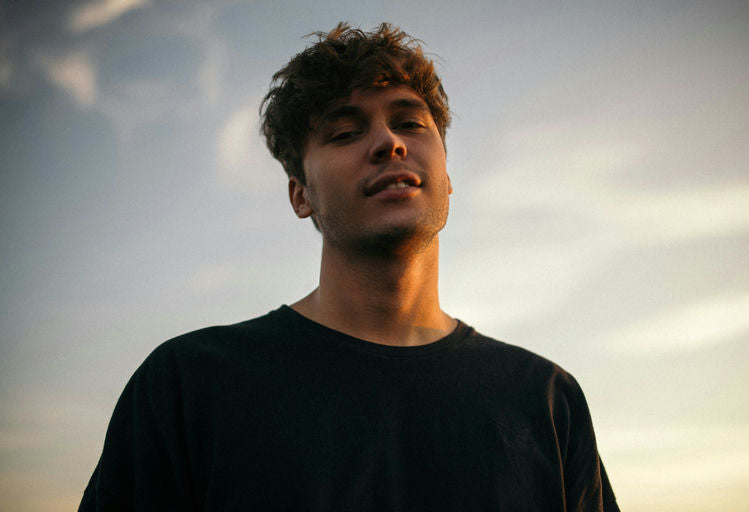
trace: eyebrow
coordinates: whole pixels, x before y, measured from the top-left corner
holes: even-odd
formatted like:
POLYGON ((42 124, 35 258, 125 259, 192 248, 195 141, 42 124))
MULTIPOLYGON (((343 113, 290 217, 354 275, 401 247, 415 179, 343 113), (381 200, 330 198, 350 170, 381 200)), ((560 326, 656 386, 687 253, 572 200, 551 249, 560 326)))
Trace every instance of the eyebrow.
POLYGON ((415 98, 400 98, 391 102, 390 105, 392 107, 419 110, 429 111, 429 108, 423 100, 415 98))
MULTIPOLYGON (((322 114, 320 125, 333 122, 343 118, 354 118, 363 116, 363 111, 360 107, 352 105, 343 105, 333 108, 322 114)), ((389 107, 392 109, 405 109, 425 111, 430 111, 425 102, 420 99, 414 98, 399 98, 390 102, 389 107)))

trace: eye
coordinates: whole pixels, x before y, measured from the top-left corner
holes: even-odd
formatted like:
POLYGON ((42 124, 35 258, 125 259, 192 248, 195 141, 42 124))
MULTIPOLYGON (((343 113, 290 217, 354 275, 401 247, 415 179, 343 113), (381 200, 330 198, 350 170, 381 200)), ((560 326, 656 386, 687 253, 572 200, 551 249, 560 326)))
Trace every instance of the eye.
POLYGON ((336 142, 345 141, 350 139, 356 136, 359 132, 351 130, 349 131, 342 131, 334 133, 329 139, 332 142, 336 142))
POLYGON ((425 124, 420 121, 414 120, 407 120, 401 122, 397 125, 399 129, 412 130, 419 130, 425 128, 425 124))

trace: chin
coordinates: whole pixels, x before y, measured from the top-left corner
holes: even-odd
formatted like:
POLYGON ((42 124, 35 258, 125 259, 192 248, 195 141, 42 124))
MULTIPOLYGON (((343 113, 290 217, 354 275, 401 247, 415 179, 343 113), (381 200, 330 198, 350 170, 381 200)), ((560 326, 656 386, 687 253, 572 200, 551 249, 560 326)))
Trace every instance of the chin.
POLYGON ((377 257, 382 257, 423 253, 435 245, 439 231, 444 227, 447 219, 447 207, 427 213, 403 212, 360 223, 350 222, 347 218, 324 219, 322 232, 325 243, 344 251, 377 257))
POLYGON ((372 255, 417 254, 424 252, 432 246, 437 239, 438 231, 433 226, 430 230, 420 226, 402 224, 388 226, 360 237, 357 242, 360 249, 372 255))

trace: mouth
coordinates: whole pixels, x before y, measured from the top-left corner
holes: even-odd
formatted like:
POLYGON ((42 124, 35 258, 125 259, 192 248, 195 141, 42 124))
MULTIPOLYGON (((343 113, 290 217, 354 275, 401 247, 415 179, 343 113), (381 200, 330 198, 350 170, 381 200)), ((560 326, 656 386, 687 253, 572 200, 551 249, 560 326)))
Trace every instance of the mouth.
POLYGON ((414 185, 405 181, 398 181, 400 182, 391 183, 383 189, 385 190, 389 190, 402 189, 410 187, 414 185))
POLYGON ((408 171, 402 171, 400 172, 392 172, 383 174, 379 176, 373 181, 365 187, 365 195, 372 196, 386 190, 395 190, 395 191, 408 189, 412 187, 416 188, 421 187, 422 183, 420 179, 415 173, 408 171))

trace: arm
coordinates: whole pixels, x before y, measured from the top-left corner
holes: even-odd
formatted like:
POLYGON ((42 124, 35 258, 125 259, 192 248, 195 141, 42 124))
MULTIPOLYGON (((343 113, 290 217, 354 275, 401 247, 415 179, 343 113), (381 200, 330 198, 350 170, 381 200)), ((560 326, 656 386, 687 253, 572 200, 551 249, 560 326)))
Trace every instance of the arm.
POLYGON ((567 511, 591 511, 620 512, 615 497, 599 455, 589 409, 583 393, 577 382, 572 379, 571 386, 565 405, 555 406, 557 413, 564 416, 563 424, 568 425, 564 454, 564 473, 567 511))
POLYGON ((182 422, 179 380, 175 360, 159 347, 141 366, 130 379, 118 401, 109 424, 101 457, 84 493, 79 511, 172 510, 189 510, 191 498, 188 463, 182 422))

